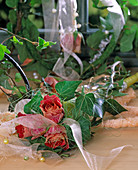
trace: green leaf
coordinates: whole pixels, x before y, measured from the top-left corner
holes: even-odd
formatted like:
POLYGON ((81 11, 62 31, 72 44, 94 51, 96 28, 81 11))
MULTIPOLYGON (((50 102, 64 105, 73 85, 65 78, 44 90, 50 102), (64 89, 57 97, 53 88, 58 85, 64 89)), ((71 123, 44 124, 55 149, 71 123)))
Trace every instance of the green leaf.
POLYGON ((104 104, 105 110, 106 111, 115 116, 116 115, 124 111, 128 111, 126 109, 119 104, 116 100, 112 99, 107 99, 109 100, 106 100, 104 104))
POLYGON ((103 107, 104 103, 104 99, 100 98, 97 98, 94 104, 93 109, 93 116, 95 117, 99 117, 103 118, 104 114, 104 105, 103 107))
POLYGON ((101 74, 105 73, 105 71, 107 68, 107 63, 106 62, 104 63, 96 70, 96 74, 100 75, 101 74))
POLYGON ((120 92, 117 90, 113 90, 112 95, 112 96, 117 97, 119 97, 127 95, 128 94, 120 92))
POLYGON ((100 0, 91 0, 93 1, 93 5, 96 6, 98 5, 99 1, 100 0))
POLYGON ((46 77, 47 76, 50 69, 49 66, 52 66, 50 65, 52 64, 49 65, 50 64, 46 63, 48 65, 43 65, 45 64, 43 61, 37 61, 37 62, 29 64, 28 65, 26 68, 26 71, 36 71, 41 75, 39 76, 46 77))
POLYGON ((2 86, 6 89, 12 90, 10 89, 12 89, 10 84, 9 83, 8 78, 9 80, 9 77, 3 74, 0 76, 0 86, 2 86))
POLYGON ((73 113, 73 109, 75 108, 75 104, 71 101, 65 101, 64 103, 63 101, 63 106, 65 114, 65 117, 70 118, 74 118, 73 113))
POLYGON ((99 31, 97 31, 89 36, 86 41, 89 47, 97 49, 97 48, 99 45, 102 39, 104 39, 105 36, 104 31, 103 33, 100 29, 99 31))
POLYGON ((30 2, 32 7, 36 4, 41 4, 42 2, 42 0, 31 0, 31 2, 30 2))
POLYGON ((124 33, 123 37, 121 38, 120 45, 120 51, 123 52, 127 52, 133 49, 133 42, 135 37, 135 33, 137 32, 133 32, 129 34, 124 33))
POLYGON ((76 90, 79 85, 82 81, 63 81, 58 83, 57 83, 55 87, 57 92, 58 94, 59 92, 60 97, 64 99, 64 100, 68 100, 74 97, 75 90, 76 90))
POLYGON ((57 43, 55 42, 46 41, 40 37, 38 37, 38 41, 39 45, 35 48, 38 48, 36 49, 40 51, 47 48, 49 46, 55 45, 57 43))
POLYGON ((18 2, 18 0, 6 0, 6 5, 9 7, 13 8, 17 6, 18 2))
POLYGON ((1 61, 4 57, 4 51, 2 46, 1 45, 0 43, 0 59, 1 61))
POLYGON ((16 86, 14 86, 12 92, 12 93, 17 95, 19 99, 20 98, 22 97, 22 95, 19 90, 16 86))
POLYGON ((39 90, 36 95, 32 98, 30 102, 27 103, 24 107, 24 112, 27 114, 31 114, 35 113, 38 114, 42 114, 40 107, 39 109, 40 103, 40 101, 43 100, 43 96, 42 98, 41 93, 39 90))
POLYGON ((89 93, 84 95, 79 96, 76 100, 75 107, 76 105, 76 111, 77 109, 78 113, 81 111, 85 112, 86 113, 91 116, 93 115, 93 105, 95 101, 95 98, 93 93, 89 93))
POLYGON ((20 73, 16 73, 15 76, 15 80, 16 82, 20 82, 22 79, 22 77, 20 73))
POLYGON ((128 15, 129 11, 128 7, 124 7, 123 10, 125 22, 127 22, 128 18, 128 15))
POLYGON ((79 123, 81 128, 82 133, 82 137, 83 143, 85 143, 89 140, 91 139, 91 132, 90 128, 91 124, 89 119, 87 119, 83 116, 81 116, 78 120, 79 123))
POLYGON ((23 42, 21 42, 14 36, 13 35, 13 39, 10 40, 16 44, 23 45, 23 42))
POLYGON ((1 44, 0 45, 0 59, 1 61, 4 57, 5 52, 6 53, 10 54, 10 52, 7 48, 7 47, 1 44))
POLYGON ((89 55, 93 58, 94 54, 96 54, 97 53, 99 48, 99 44, 101 43, 101 40, 105 38, 105 36, 104 32, 101 31, 103 30, 100 30, 92 34, 88 37, 86 41, 88 46, 91 48, 89 55))
POLYGON ((9 11, 9 16, 8 17, 10 21, 11 24, 16 24, 17 19, 16 10, 14 9, 9 11))
POLYGON ((23 93, 26 93, 26 89, 25 86, 19 86, 19 90, 23 93))
POLYGON ((134 6, 138 6, 138 0, 128 0, 129 3, 134 6))
POLYGON ((106 15, 108 16, 104 19, 103 17, 100 17, 100 21, 103 28, 107 30, 111 30, 113 28, 111 22, 110 15, 106 15))

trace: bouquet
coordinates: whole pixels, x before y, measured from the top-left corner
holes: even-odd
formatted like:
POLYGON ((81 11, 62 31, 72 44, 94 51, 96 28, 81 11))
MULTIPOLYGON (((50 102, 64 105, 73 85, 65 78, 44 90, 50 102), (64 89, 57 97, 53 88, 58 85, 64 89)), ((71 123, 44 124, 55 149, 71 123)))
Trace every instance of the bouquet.
MULTIPOLYGON (((79 148, 86 161, 88 158, 88 153, 83 150, 83 146, 86 142, 90 140, 94 134, 93 127, 98 125, 101 123, 105 113, 107 111, 114 116, 125 110, 118 102, 113 99, 104 97, 99 95, 96 91, 91 89, 89 83, 83 85, 81 81, 63 81, 59 82, 52 77, 47 77, 41 85, 41 89, 36 90, 32 92, 32 99, 23 99, 18 102, 15 107, 14 111, 15 117, 10 119, 10 116, 8 115, 9 120, 5 122, 1 122, 0 129, 0 135, 2 140, 0 144, 3 151, 0 156, 3 156, 3 152, 5 157, 13 155, 18 155, 24 157, 25 161, 30 158, 37 159, 44 162, 46 158, 51 157, 56 157, 57 158, 70 156, 70 151, 75 148, 79 148)), ((90 167, 89 163, 86 164, 90 167)))

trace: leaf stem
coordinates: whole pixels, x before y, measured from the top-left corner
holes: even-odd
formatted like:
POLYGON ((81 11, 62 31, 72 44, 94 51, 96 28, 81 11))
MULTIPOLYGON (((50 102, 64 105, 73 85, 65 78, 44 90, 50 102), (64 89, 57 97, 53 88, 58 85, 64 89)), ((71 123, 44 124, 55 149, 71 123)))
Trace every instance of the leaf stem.
POLYGON ((0 26, 0 30, 2 30, 12 35, 12 36, 16 36, 18 38, 26 41, 34 45, 38 45, 38 42, 34 42, 28 39, 15 34, 9 31, 8 30, 1 27, 0 26))

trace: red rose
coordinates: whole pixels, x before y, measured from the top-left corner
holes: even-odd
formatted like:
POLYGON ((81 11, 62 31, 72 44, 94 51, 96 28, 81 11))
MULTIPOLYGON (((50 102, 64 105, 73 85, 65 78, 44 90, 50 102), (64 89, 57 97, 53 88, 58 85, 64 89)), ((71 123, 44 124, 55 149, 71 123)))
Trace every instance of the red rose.
MULTIPOLYGON (((29 128, 25 127, 22 125, 17 125, 15 128, 18 134, 19 138, 23 138, 27 137, 32 136, 29 128)), ((17 116, 17 117, 26 116, 26 114, 22 114, 20 111, 17 116)))
MULTIPOLYGON (((19 138, 24 138, 32 136, 32 140, 35 139, 40 136, 44 134, 46 129, 45 128, 33 129, 26 127, 22 125, 17 125, 15 128, 17 133, 18 133, 19 138)), ((28 116, 26 114, 22 114, 20 111, 17 116, 17 117, 28 116)))
POLYGON ((54 126, 51 126, 44 136, 46 137, 45 145, 49 147, 54 149, 60 146, 61 147, 65 150, 69 149, 68 139, 66 134, 66 130, 65 127, 58 125, 54 126))
POLYGON ((39 106, 42 111, 44 116, 57 123, 59 123, 59 121, 63 118, 64 114, 63 110, 62 105, 59 98, 55 95, 51 95, 53 96, 46 95, 42 101, 41 102, 40 106, 39 106))

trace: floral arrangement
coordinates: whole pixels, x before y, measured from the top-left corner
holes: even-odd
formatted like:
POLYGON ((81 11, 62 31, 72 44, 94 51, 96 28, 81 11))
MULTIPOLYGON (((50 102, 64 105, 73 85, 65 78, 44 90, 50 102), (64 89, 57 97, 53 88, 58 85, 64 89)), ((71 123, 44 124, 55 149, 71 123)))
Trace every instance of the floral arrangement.
POLYGON ((16 114, 16 118, 12 116, 11 120, 1 123, 0 128, 0 135, 2 136, 3 142, 0 143, 2 145, 1 149, 7 150, 5 157, 6 156, 11 156, 11 152, 10 150, 16 147, 21 149, 19 150, 15 148, 13 154, 22 156, 26 161, 30 158, 39 158, 40 161, 45 161, 46 157, 50 154, 54 153, 60 157, 69 156, 71 150, 78 147, 83 153, 83 144, 90 140, 93 135, 92 127, 100 124, 103 118, 106 111, 110 112, 111 115, 116 115, 125 110, 118 102, 113 99, 100 96, 96 91, 90 90, 88 85, 83 86, 82 81, 63 81, 59 82, 52 77, 46 77, 45 82, 41 84, 41 89, 33 91, 33 97, 30 99, 23 99, 16 104, 14 113, 16 114))

